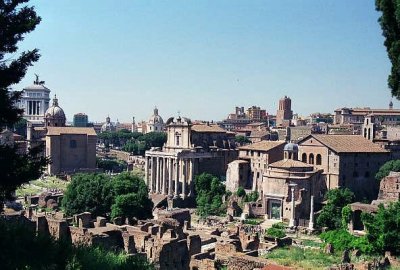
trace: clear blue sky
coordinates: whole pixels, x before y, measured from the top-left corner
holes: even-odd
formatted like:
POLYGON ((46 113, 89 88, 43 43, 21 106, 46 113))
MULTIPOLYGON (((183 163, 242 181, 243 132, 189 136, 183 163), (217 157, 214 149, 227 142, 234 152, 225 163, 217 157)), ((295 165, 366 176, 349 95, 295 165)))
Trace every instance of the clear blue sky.
MULTIPOLYGON (((185 116, 193 119, 220 120, 233 111, 235 106, 260 106, 275 115, 279 98, 285 95, 291 96, 294 111, 302 115, 317 112, 332 112, 335 108, 343 106, 387 107, 391 97, 386 81, 390 66, 384 46, 380 28, 377 22, 379 15, 375 10, 373 0, 294 0, 266 1, 230 0, 190 1, 186 0, 160 1, 140 0, 97 1, 60 0, 54 1, 36 0, 31 2, 43 20, 35 31, 27 35, 20 47, 24 49, 37 47, 43 56, 29 71, 24 80, 13 88, 20 90, 34 81, 34 73, 38 73, 52 92, 56 93, 69 121, 74 113, 85 112, 91 121, 102 121, 109 114, 112 120, 129 121, 133 115, 138 120, 147 119, 156 105, 164 119, 177 114, 178 109, 185 116)), ((395 107, 400 108, 399 102, 395 102, 395 107)))

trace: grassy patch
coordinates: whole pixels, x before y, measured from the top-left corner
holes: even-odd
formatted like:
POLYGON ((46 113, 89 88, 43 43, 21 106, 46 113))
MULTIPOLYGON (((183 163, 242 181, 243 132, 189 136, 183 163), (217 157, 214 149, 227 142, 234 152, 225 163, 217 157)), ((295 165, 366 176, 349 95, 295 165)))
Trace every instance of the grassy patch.
POLYGON ((282 248, 274 250, 270 253, 264 257, 271 260, 281 265, 293 267, 297 267, 303 269, 324 269, 330 266, 341 262, 340 256, 336 255, 332 255, 326 254, 318 250, 304 249, 293 247, 288 248, 282 248))
POLYGON ((264 220, 262 219, 250 218, 243 221, 244 224, 254 225, 257 225, 261 224, 264 220))
POLYGON ((60 190, 65 191, 67 186, 69 182, 60 179, 55 177, 48 177, 45 179, 40 179, 32 181, 30 183, 23 185, 19 188, 16 191, 17 198, 18 197, 22 197, 25 195, 35 195, 39 194, 48 189, 56 189, 60 190))
POLYGON ((321 247, 323 243, 308 239, 304 240, 302 240, 302 244, 305 246, 314 247, 321 247))

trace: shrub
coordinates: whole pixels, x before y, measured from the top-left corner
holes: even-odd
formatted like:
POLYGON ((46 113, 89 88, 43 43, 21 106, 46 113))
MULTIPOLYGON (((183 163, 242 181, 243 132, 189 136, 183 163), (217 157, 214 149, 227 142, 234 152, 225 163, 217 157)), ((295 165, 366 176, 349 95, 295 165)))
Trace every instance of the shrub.
POLYGON ((357 237, 352 235, 347 231, 343 229, 335 230, 326 232, 321 234, 320 237, 325 243, 330 243, 333 245, 334 249, 338 251, 342 251, 346 249, 358 249, 365 254, 369 254, 373 252, 373 246, 369 244, 367 239, 365 236, 361 237, 357 237))
POLYGON ((278 238, 284 238, 286 235, 285 231, 285 227, 283 223, 274 223, 271 228, 267 229, 267 233, 266 231, 267 236, 278 238))
POLYGON ((243 197, 247 194, 246 193, 243 187, 239 187, 236 193, 237 196, 239 197, 243 197))

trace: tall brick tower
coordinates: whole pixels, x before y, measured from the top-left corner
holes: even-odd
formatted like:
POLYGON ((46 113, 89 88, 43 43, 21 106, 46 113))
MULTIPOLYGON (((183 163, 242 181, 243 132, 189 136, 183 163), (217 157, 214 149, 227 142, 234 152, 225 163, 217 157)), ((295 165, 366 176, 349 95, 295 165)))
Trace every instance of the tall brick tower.
POLYGON ((285 127, 290 126, 293 115, 293 111, 291 109, 291 100, 289 97, 285 96, 285 97, 279 100, 279 106, 277 111, 276 122, 276 126, 283 126, 285 127))

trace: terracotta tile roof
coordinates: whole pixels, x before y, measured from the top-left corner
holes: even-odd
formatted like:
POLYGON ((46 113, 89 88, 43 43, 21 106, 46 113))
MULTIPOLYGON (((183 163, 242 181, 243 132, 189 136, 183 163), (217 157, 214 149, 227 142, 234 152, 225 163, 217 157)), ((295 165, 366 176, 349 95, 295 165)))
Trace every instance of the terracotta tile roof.
POLYGON ((361 116, 372 113, 374 114, 381 115, 400 115, 400 110, 396 109, 380 109, 362 108, 338 108, 340 109, 336 109, 335 112, 339 112, 344 109, 346 109, 350 111, 350 114, 355 115, 359 115, 361 116))
POLYGON ((311 168, 314 166, 297 160, 289 159, 285 159, 273 163, 269 165, 270 167, 289 168, 311 168))
POLYGON ((374 143, 359 135, 330 135, 314 134, 310 135, 321 143, 337 153, 389 153, 385 150, 378 145, 374 143))
POLYGON ((226 133, 226 130, 225 130, 217 125, 215 124, 209 124, 211 125, 203 124, 194 124, 191 129, 193 130, 191 131, 199 132, 222 133, 226 133))
POLYGON ((68 134, 86 134, 91 136, 95 136, 97 135, 94 129, 95 128, 89 127, 48 127, 47 130, 47 136, 55 135, 68 134))
POLYGON ((262 141, 255 143, 240 147, 239 146, 239 150, 253 150, 264 151, 268 151, 278 146, 284 145, 286 143, 283 141, 262 141))

